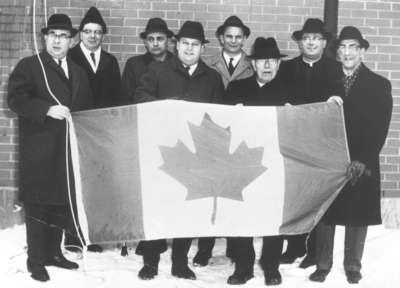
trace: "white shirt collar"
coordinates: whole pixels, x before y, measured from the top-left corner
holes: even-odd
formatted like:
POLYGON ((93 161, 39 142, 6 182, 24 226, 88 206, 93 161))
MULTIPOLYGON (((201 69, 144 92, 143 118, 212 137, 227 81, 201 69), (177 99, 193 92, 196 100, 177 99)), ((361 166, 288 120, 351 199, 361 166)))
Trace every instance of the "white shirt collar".
POLYGON ((242 54, 243 53, 240 53, 234 56, 233 57, 228 55, 224 52, 222 53, 224 58, 227 65, 229 65, 230 59, 230 58, 234 58, 233 59, 232 63, 234 67, 236 67, 241 58, 242 54))
POLYGON ((66 77, 69 78, 69 76, 67 60, 66 56, 60 59, 53 58, 57 65, 59 65, 59 61, 61 60, 61 67, 64 71, 66 77))
POLYGON ((319 62, 317 61, 321 60, 322 56, 321 54, 321 57, 315 60, 307 60, 303 57, 302 59, 304 63, 305 63, 311 67, 313 67, 314 63, 319 62))
POLYGON ((90 51, 90 50, 86 48, 82 42, 79 43, 80 47, 85 56, 87 60, 91 66, 94 72, 96 72, 100 61, 101 47, 100 47, 95 51, 90 51), (94 64, 92 59, 90 55, 93 52, 94 54, 94 56, 96 61, 96 65, 94 64))
POLYGON ((192 65, 191 66, 190 64, 188 72, 190 76, 193 74, 196 69, 198 65, 198 63, 192 65))

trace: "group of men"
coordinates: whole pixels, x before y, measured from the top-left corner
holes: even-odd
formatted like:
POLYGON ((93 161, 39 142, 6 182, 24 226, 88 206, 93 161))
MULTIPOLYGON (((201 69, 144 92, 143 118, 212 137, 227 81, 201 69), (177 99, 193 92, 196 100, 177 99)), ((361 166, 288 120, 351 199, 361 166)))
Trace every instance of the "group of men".
MULTIPOLYGON (((243 49, 251 30, 236 16, 229 16, 215 33, 221 45, 221 51, 210 57, 200 58, 207 42, 201 22, 186 21, 176 35, 168 28, 166 22, 158 17, 150 19, 141 35, 147 53, 127 59, 121 78, 116 58, 101 48, 102 39, 108 29, 97 8, 91 7, 82 20, 79 29, 80 43, 71 49, 74 35, 78 32, 67 15, 53 14, 43 30, 45 48, 40 54, 22 59, 10 75, 8 89, 8 104, 19 117, 20 148, 20 198, 25 208, 28 251, 27 267, 35 281, 46 281, 50 279, 45 266, 50 265, 68 269, 77 269, 79 265, 63 257, 61 246, 63 229, 67 229, 66 235, 79 236, 71 223, 70 206, 75 204, 68 199, 68 181, 73 184, 73 179, 67 179, 66 157, 69 147, 65 142, 66 120, 72 111, 107 107, 173 98, 187 101, 236 105, 268 106, 295 105, 326 101, 333 101, 344 106, 346 130, 351 159, 347 172, 349 181, 321 221, 310 235, 281 235, 264 237, 260 263, 264 273, 266 285, 278 285, 283 281, 279 269, 280 263, 293 263, 296 258, 306 255, 299 267, 305 268, 316 264, 317 269, 308 277, 313 281, 323 282, 331 269, 335 225, 344 225, 346 229, 344 269, 349 283, 357 283, 361 278, 361 261, 368 225, 380 224, 380 187, 379 154, 387 135, 392 109, 391 85, 388 80, 370 71, 362 62, 369 44, 357 28, 350 26, 344 27, 334 44, 339 62, 324 55, 324 49, 332 37, 320 19, 309 18, 301 29, 292 33, 292 38, 298 45, 301 55, 285 62, 275 39, 258 37, 252 46, 251 54, 247 56, 243 49), (168 44, 171 37, 176 37, 176 53, 169 52, 168 44), (282 254, 284 238, 288 241, 286 252, 282 254)), ((230 285, 244 284, 253 277, 255 258, 252 237, 233 237, 227 239, 227 254, 235 265, 234 273, 226 280, 230 285)), ((159 255, 167 249, 166 239, 148 241, 140 241, 135 252, 143 257, 143 266, 137 277, 146 280, 153 279, 158 273, 159 255)), ((195 280, 196 276, 189 266, 187 255, 192 241, 191 237, 172 240, 172 276, 195 280)), ((207 237, 198 239, 198 250, 193 260, 193 265, 204 266, 209 265, 215 238, 207 237)), ((95 246, 92 251, 102 250, 95 246)))

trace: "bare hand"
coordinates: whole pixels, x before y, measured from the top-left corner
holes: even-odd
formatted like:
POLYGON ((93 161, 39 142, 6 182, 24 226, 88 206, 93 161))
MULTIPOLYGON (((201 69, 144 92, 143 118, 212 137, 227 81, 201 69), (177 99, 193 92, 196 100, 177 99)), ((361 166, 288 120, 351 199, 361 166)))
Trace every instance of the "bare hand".
POLYGON ((365 173, 368 175, 371 172, 367 173, 369 170, 366 169, 366 165, 359 161, 352 161, 348 167, 347 170, 346 174, 352 185, 353 186, 357 183, 358 179, 365 173))
POLYGON ((344 105, 343 104, 343 99, 339 96, 332 96, 326 101, 329 103, 335 103, 340 106, 344 105))
POLYGON ((68 107, 67 106, 59 105, 55 105, 50 107, 46 115, 52 118, 59 120, 68 119, 70 116, 70 111, 68 107))

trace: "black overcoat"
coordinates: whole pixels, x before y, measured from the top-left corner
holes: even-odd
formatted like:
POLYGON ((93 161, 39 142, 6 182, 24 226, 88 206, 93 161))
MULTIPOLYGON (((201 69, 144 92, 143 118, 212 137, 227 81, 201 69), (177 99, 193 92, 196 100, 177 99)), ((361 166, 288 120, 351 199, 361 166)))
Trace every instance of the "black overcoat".
POLYGON ((337 79, 340 78, 341 72, 341 67, 340 63, 323 55, 321 59, 313 64, 312 67, 304 62, 301 55, 288 61, 282 62, 278 75, 288 88, 291 100, 290 103, 294 105, 302 104, 306 104, 326 101, 331 96, 338 95, 337 79))
MULTIPOLYGON (((65 151, 66 141, 66 120, 57 120, 46 116, 50 106, 57 104, 50 95, 47 89, 42 71, 36 55, 21 60, 10 75, 8 86, 8 102, 10 109, 18 115, 19 121, 19 198, 24 203, 50 205, 65 205, 67 201, 67 189, 65 151)), ((64 72, 47 52, 41 52, 40 56, 43 62, 50 88, 61 104, 69 107, 71 111, 83 110, 92 107, 92 96, 86 74, 82 68, 68 59, 69 80, 66 78, 64 72)))
POLYGON ((121 91, 121 78, 119 66, 116 58, 108 52, 101 50, 99 64, 96 72, 94 72, 90 64, 84 54, 79 44, 69 50, 69 55, 72 60, 86 71, 93 96, 94 106, 93 108, 103 108, 116 106, 124 104, 122 100, 121 91))
MULTIPOLYGON (((122 92, 123 102, 126 104, 131 104, 136 102, 134 97, 136 88, 138 87, 140 79, 148 70, 148 66, 154 61, 155 61, 152 55, 148 52, 142 55, 134 56, 128 59, 125 65, 122 76, 122 92)), ((173 54, 167 50, 166 60, 167 60, 173 57, 173 54)))
POLYGON ((148 70, 140 79, 139 85, 135 92, 135 103, 167 99, 176 99, 194 102, 213 103, 220 103, 222 97, 224 92, 224 87, 221 77, 218 72, 208 66, 200 60, 196 69, 191 76, 187 72, 178 58, 174 56, 163 62, 154 61, 149 65, 148 70))
MULTIPOLYGON (((327 212, 323 220, 327 223, 340 225, 359 226, 381 224, 380 194, 381 196, 380 181, 379 154, 384 144, 388 132, 392 109, 391 83, 383 77, 371 71, 362 64, 359 74, 351 89, 347 97, 343 96, 344 102, 344 109, 346 129, 351 160, 357 160, 365 164, 367 168, 372 174, 369 176, 363 176, 354 187, 349 182, 342 190, 327 212)), ((344 96, 344 90, 340 93, 344 96)))
POLYGON ((232 81, 228 86, 223 100, 223 104, 236 104, 240 103, 246 106, 281 106, 289 102, 289 96, 286 88, 284 84, 277 78, 273 79, 271 82, 267 83, 261 87, 257 84, 256 75, 251 76, 251 77, 239 80, 232 81))

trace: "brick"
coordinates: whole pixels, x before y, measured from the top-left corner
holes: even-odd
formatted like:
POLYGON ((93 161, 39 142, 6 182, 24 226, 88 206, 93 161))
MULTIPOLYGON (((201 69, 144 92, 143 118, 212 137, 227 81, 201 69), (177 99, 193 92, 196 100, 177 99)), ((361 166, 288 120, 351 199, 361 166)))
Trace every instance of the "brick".
POLYGON ((124 1, 122 0, 112 0, 114 1, 106 0, 97 0, 97 2, 96 6, 100 8, 123 8, 124 4, 124 1))
POLYGON ((164 11, 151 11, 141 10, 143 11, 138 11, 139 18, 145 18, 147 19, 156 17, 165 18, 166 12, 164 11))
POLYGON ((232 13, 234 12, 234 8, 231 6, 222 5, 216 4, 208 4, 207 7, 207 11, 212 12, 219 12, 232 13))
POLYGON ((396 36, 400 36, 400 29, 383 28, 379 28, 379 34, 381 35, 396 36))
POLYGON ((344 26, 348 26, 348 25, 360 27, 360 26, 364 26, 365 19, 361 18, 352 18, 349 14, 349 17, 341 17, 340 20, 340 25, 344 26))
MULTIPOLYGON (((207 10, 207 5, 205 4, 195 4, 185 3, 181 3, 180 6, 180 10, 185 11, 201 11, 206 12, 207 10)), ((210 10, 207 12, 216 12, 210 10)))
POLYGON ((385 180, 392 181, 400 181, 400 173, 387 173, 383 174, 385 175, 385 180))
POLYGON ((342 9, 357 9, 361 10, 365 8, 364 6, 365 6, 363 2, 357 1, 340 1, 339 6, 342 9))
POLYGON ((152 10, 162 10, 175 11, 179 9, 179 4, 177 3, 152 3, 152 10))
POLYGON ((353 10, 351 14, 353 16, 351 17, 366 18, 376 18, 378 17, 378 13, 377 11, 369 10, 353 10))
POLYGON ((244 5, 250 5, 252 4, 251 2, 253 1, 249 0, 224 0, 221 2, 225 5, 235 4, 244 5))
POLYGON ((378 11, 379 18, 386 19, 399 19, 400 17, 400 11, 393 12, 389 11, 378 11))
POLYGON ((92 6, 96 6, 96 1, 94 0, 88 0, 84 1, 78 0, 70 0, 70 5, 65 5, 69 3, 64 3, 64 5, 59 5, 55 5, 52 3, 53 6, 62 6, 67 7, 65 6, 74 7, 78 7, 87 8, 92 6))
POLYGON ((138 14, 137 9, 133 8, 134 9, 112 9, 111 12, 111 17, 134 17, 136 18, 138 14))
POLYGON ((386 181, 382 181, 381 184, 381 188, 386 190, 387 189, 394 189, 398 188, 397 185, 397 183, 392 181, 393 182, 386 181))
POLYGON ((385 53, 400 54, 400 45, 396 46, 392 45, 386 45, 382 46, 379 46, 378 48, 378 52, 381 53, 385 53))
MULTIPOLYGON (((385 3, 371 2, 367 2, 366 5, 366 9, 381 10, 391 10, 391 4, 389 3, 385 3)), ((393 5, 395 5, 394 3, 393 5)))
POLYGON ((365 25, 367 26, 384 27, 391 27, 391 20, 387 19, 367 19, 369 18, 365 19, 365 25))

